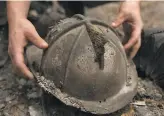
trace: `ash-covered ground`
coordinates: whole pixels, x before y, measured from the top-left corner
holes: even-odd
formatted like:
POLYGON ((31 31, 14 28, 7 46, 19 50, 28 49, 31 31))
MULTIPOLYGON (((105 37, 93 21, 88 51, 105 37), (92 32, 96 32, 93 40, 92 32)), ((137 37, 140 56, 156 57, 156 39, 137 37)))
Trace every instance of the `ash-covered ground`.
MULTIPOLYGON (((11 62, 9 61, 4 67, 0 69, 0 116, 43 116, 42 112, 41 97, 41 91, 34 80, 27 80, 14 74, 12 70, 11 62)), ((146 78, 138 78, 139 82, 138 87, 138 92, 133 101, 126 107, 116 113, 112 114, 104 115, 107 116, 164 116, 164 92, 152 81, 146 78)), ((160 27, 164 27, 163 18, 164 20, 164 2, 142 2, 141 6, 141 10, 144 23, 144 28, 160 27)), ((100 19, 110 24, 116 17, 119 6, 119 2, 111 2, 94 7, 86 8, 86 16, 94 17, 95 18, 100 19)), ((42 25, 45 25, 49 21, 44 18, 45 12, 50 14, 52 13, 52 18, 56 16, 56 13, 53 13, 56 9, 58 5, 54 4, 50 8, 49 4, 44 4, 48 6, 44 6, 39 7, 40 9, 35 10, 35 8, 32 9, 29 14, 29 17, 33 20, 37 28, 37 24, 38 18, 42 22, 46 22, 42 25), (44 9, 45 11, 41 10, 44 9)), ((62 110, 61 105, 55 109, 55 116, 91 116, 93 115, 79 112, 78 113, 70 110, 68 111, 65 106, 62 110)), ((64 17, 62 9, 60 12, 63 15, 60 17, 64 17)), ((38 4, 34 3, 34 6, 38 4)), ((44 31, 43 29, 38 31, 44 31)))

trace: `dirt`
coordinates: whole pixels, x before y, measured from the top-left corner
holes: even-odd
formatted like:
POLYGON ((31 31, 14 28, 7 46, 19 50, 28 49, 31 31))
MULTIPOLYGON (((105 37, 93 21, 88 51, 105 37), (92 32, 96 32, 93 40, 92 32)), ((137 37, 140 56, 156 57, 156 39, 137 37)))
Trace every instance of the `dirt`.
MULTIPOLYGON (((12 66, 10 61, 8 61, 8 62, 4 67, 0 69, 0 116, 43 116, 42 111, 43 113, 41 102, 41 91, 34 80, 27 80, 24 78, 20 77, 13 73, 12 66)), ((114 114, 106 115, 109 116, 134 116, 132 115, 141 116, 164 116, 164 92, 152 81, 146 78, 138 78, 139 82, 138 87, 138 92, 133 101, 126 107, 114 114)), ((144 28, 160 27, 164 26, 163 20, 164 18, 164 2, 142 2, 141 6, 141 10, 144 23, 144 28)), ((115 18, 117 14, 119 3, 117 2, 113 2, 115 3, 107 3, 100 6, 95 7, 88 9, 86 9, 86 15, 91 17, 95 17, 109 23, 110 24, 115 18)), ((58 116, 68 116, 68 113, 64 114, 64 110, 62 110, 56 109, 55 111, 58 116)), ((87 115, 81 115, 84 113, 75 114, 70 110, 68 111, 72 116, 85 116, 87 115)), ((33 15, 38 16, 36 12, 34 12, 33 15)), ((93 116, 90 114, 86 114, 90 116, 93 116)))

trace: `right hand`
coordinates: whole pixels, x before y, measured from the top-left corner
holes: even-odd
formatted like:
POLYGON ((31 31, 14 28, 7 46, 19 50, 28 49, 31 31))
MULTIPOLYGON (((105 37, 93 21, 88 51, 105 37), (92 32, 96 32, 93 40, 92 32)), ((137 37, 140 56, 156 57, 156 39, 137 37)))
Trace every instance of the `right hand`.
POLYGON ((133 58, 135 56, 141 45, 141 33, 143 25, 143 24, 140 12, 140 2, 138 1, 126 1, 122 2, 122 3, 120 7, 119 12, 119 13, 116 19, 112 24, 113 27, 117 27, 124 23, 125 25, 125 22, 130 26, 131 30, 129 41, 124 45, 125 50, 130 52, 130 58, 133 58))
POLYGON ((25 65, 24 54, 24 48, 27 44, 29 40, 31 42, 35 45, 40 48, 44 49, 48 47, 48 45, 38 34, 35 28, 31 22, 25 18, 20 19, 14 20, 12 24, 10 25, 9 23, 9 41, 8 52, 10 56, 13 66, 16 72, 19 73, 23 74, 23 76, 28 77, 30 79, 34 78, 33 77, 33 74, 29 71, 28 67, 25 65))

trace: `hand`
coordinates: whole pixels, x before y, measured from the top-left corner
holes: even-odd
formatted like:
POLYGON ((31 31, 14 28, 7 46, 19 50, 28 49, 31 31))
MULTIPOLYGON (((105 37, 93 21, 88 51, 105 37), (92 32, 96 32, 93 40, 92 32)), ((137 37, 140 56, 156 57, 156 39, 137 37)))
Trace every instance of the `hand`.
POLYGON ((131 27, 132 31, 131 29, 131 34, 130 38, 126 44, 125 43, 124 47, 126 51, 131 50, 130 53, 130 58, 133 58, 135 56, 141 45, 141 32, 143 25, 140 13, 140 10, 139 1, 125 1, 127 2, 123 2, 120 7, 119 12, 119 13, 116 19, 112 24, 113 27, 117 27, 124 23, 124 22, 128 23, 131 27))
POLYGON ((29 70, 25 64, 24 57, 24 47, 27 45, 28 41, 29 41, 36 45, 37 47, 42 48, 47 48, 48 46, 48 45, 38 34, 35 28, 30 21, 25 18, 21 18, 23 19, 17 19, 13 21, 12 25, 9 25, 9 41, 8 52, 12 61, 13 66, 15 70, 19 73, 22 73, 24 77, 25 76, 31 79, 33 78, 33 75, 29 70))

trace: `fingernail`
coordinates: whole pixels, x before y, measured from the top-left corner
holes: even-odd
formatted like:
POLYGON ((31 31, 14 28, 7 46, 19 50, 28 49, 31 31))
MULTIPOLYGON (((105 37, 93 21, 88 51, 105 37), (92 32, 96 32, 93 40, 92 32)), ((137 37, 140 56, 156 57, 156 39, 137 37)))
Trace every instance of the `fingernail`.
POLYGON ((116 26, 115 21, 114 23, 113 21, 112 26, 116 26))
POLYGON ((34 78, 34 75, 30 72, 29 74, 29 78, 32 79, 34 78))
POLYGON ((48 47, 48 44, 45 42, 43 42, 42 45, 44 47, 48 47))
POLYGON ((124 50, 126 51, 130 50, 126 47, 124 47, 124 50))

